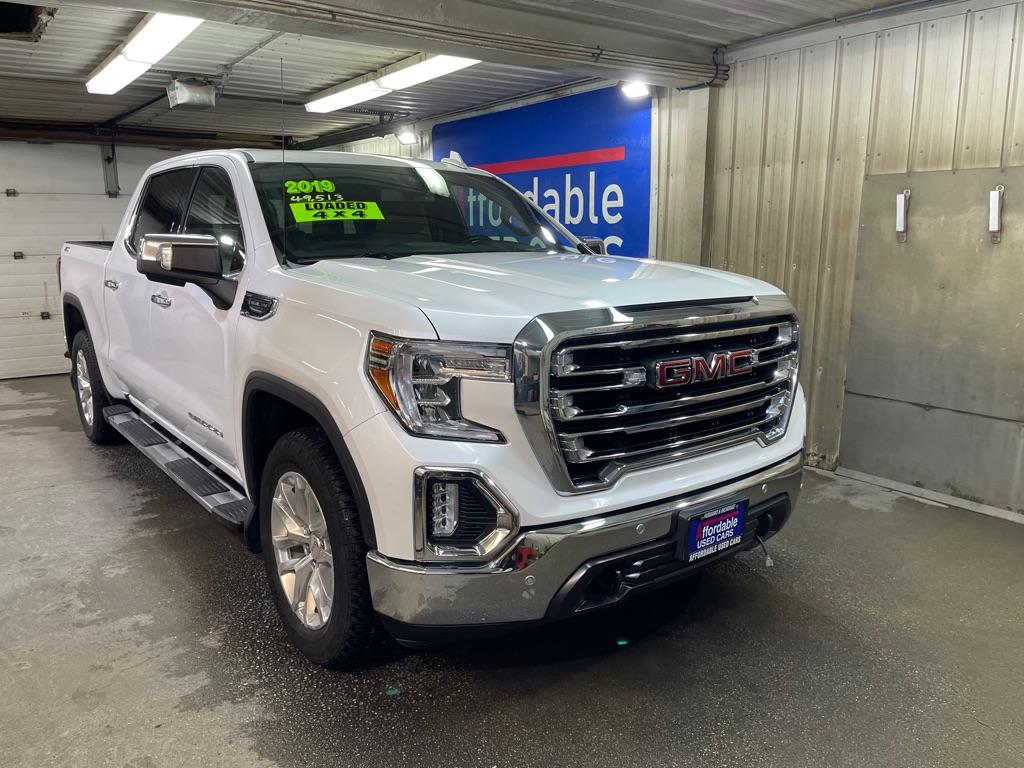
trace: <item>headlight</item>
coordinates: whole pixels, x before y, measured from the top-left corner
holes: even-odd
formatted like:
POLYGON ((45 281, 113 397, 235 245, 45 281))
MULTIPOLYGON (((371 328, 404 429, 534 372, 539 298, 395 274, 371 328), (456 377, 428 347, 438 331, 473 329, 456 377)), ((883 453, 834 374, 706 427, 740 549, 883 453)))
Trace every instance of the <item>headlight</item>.
POLYGON ((503 442, 504 438, 499 432, 462 418, 460 385, 462 379, 510 381, 510 347, 504 346, 400 339, 371 332, 367 358, 367 372, 377 390, 410 433, 427 437, 482 442, 503 442))

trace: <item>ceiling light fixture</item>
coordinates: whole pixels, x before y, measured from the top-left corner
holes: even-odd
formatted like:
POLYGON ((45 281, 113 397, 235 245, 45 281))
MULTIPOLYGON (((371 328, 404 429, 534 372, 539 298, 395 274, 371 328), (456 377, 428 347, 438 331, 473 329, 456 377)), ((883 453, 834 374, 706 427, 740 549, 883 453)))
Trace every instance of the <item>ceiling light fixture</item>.
POLYGON ((122 53, 118 52, 110 57, 92 73, 86 84, 88 93, 110 95, 116 93, 150 69, 151 65, 144 62, 129 61, 122 53))
POLYGON ((147 71, 169 53, 202 23, 202 19, 163 13, 156 13, 147 15, 133 31, 126 41, 90 73, 85 87, 89 93, 109 95, 116 93, 147 71))
POLYGON ((647 83, 636 81, 625 81, 620 84, 621 92, 629 98, 634 99, 644 97, 650 95, 650 89, 647 83))
POLYGON ((322 93, 315 99, 305 104, 306 111, 317 113, 327 113, 388 94, 392 90, 380 87, 375 80, 369 80, 354 86, 339 86, 322 93))
POLYGON ((479 63, 479 60, 446 55, 439 55, 424 59, 410 66, 401 61, 395 70, 376 79, 380 86, 392 90, 399 90, 415 86, 427 81, 449 74, 479 63))
POLYGON ((420 54, 383 69, 373 75, 349 81, 316 94, 305 106, 306 111, 320 113, 331 112, 389 94, 394 91, 408 88, 480 63, 479 60, 445 55, 432 56, 420 54))
POLYGON ((404 127, 396 133, 396 137, 399 142, 404 145, 413 145, 419 143, 420 139, 417 133, 409 127, 404 127))

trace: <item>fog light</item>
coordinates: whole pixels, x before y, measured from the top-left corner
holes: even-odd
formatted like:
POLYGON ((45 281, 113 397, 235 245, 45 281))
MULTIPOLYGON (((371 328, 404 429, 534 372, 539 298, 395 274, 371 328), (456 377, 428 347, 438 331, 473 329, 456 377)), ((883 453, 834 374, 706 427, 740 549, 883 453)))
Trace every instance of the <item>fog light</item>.
POLYGON ((498 556, 518 529, 518 515, 493 483, 478 469, 418 468, 415 475, 416 525, 415 547, 417 559, 436 561, 464 560, 479 561, 498 556))
POLYGON ((457 483, 438 481, 431 482, 431 496, 430 507, 432 537, 450 537, 455 532, 459 518, 459 491, 457 483))

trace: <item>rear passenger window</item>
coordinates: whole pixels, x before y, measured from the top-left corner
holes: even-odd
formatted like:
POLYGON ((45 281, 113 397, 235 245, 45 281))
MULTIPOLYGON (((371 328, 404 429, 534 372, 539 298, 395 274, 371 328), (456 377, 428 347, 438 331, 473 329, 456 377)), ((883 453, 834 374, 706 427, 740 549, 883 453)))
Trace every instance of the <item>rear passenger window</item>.
POLYGON ((244 246, 237 204, 229 176, 223 169, 211 166, 203 168, 191 200, 182 233, 214 236, 220 245, 223 273, 228 274, 240 271, 244 264, 244 246))
POLYGON ((170 171, 154 175, 149 179, 143 200, 140 206, 131 238, 131 243, 137 250, 141 250, 141 238, 148 234, 167 234, 176 232, 183 215, 183 210, 195 173, 193 168, 170 171))

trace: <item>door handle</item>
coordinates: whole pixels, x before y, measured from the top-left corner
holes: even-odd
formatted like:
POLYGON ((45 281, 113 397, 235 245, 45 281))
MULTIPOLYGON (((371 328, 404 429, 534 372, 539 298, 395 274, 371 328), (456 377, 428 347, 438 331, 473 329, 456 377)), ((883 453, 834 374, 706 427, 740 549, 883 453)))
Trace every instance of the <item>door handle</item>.
POLYGON ((172 302, 172 298, 165 295, 159 294, 153 294, 151 297, 151 302, 163 308, 171 307, 172 302))
POLYGON ((120 286, 120 282, 112 279, 105 279, 104 282, 104 286, 109 289, 113 291, 117 291, 120 286))

